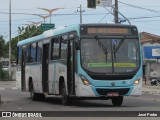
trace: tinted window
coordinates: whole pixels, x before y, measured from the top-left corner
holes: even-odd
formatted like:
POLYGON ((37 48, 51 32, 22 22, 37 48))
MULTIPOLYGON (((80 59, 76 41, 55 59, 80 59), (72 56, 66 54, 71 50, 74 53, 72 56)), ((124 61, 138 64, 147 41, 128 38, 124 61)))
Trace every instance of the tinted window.
POLYGON ((20 64, 21 64, 22 56, 22 48, 20 46, 18 49, 18 59, 17 63, 20 64))
POLYGON ((62 40, 61 45, 61 59, 67 59, 67 42, 63 42, 62 40))
POLYGON ((54 60, 59 59, 60 53, 59 55, 59 50, 60 46, 59 39, 58 38, 54 38, 53 40, 52 38, 51 51, 51 60, 54 60))
POLYGON ((31 45, 27 46, 26 51, 26 57, 27 61, 26 59, 27 63, 30 63, 30 46, 31 45))
POLYGON ((42 54, 42 42, 38 42, 37 47, 37 62, 41 62, 42 54))
POLYGON ((36 60, 36 43, 32 43, 34 44, 31 44, 31 55, 30 62, 35 62, 36 60))

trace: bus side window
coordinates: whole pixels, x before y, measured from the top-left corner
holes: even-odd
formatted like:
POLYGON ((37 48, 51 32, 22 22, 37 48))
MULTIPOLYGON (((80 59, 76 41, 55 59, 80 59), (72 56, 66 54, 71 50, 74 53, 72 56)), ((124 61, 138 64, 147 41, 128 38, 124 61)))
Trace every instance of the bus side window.
MULTIPOLYGON (((30 44, 27 49, 27 63, 33 63, 34 62, 33 53, 32 55, 33 49, 32 48, 32 44, 30 44)), ((35 55, 34 54, 34 56, 35 56, 35 55)))
POLYGON ((66 60, 67 58, 67 42, 61 41, 61 54, 60 58, 63 60, 66 60))
POLYGON ((42 42, 38 42, 37 45, 37 62, 41 62, 42 50, 42 42))
POLYGON ((59 59, 59 54, 60 56, 59 51, 60 45, 59 38, 54 38, 53 40, 52 38, 51 45, 51 60, 54 60, 59 59))
POLYGON ((31 53, 30 62, 35 62, 36 60, 36 43, 32 43, 31 46, 31 53))
POLYGON ((22 48, 20 47, 18 47, 18 51, 17 56, 18 54, 17 59, 17 64, 21 64, 22 58, 22 48))
POLYGON ((30 63, 30 45, 25 48, 26 50, 26 59, 27 63, 30 63))

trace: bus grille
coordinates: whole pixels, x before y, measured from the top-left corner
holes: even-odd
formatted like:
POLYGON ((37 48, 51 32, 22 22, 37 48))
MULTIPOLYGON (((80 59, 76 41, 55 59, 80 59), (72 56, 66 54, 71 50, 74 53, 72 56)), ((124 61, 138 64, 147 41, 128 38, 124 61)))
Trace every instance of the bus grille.
POLYGON ((128 93, 130 89, 129 88, 117 89, 105 89, 97 88, 96 90, 98 94, 102 95, 106 95, 105 96, 110 92, 116 92, 120 94, 118 95, 124 95, 128 93))

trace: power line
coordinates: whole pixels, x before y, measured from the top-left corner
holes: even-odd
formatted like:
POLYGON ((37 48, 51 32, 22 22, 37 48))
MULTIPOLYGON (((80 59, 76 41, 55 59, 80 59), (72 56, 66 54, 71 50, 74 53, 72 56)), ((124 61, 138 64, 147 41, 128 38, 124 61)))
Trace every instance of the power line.
POLYGON ((156 22, 154 21, 160 22, 160 20, 147 20, 145 21, 133 21, 136 22, 156 22))
POLYGON ((141 28, 145 29, 144 28, 146 29, 153 30, 160 30, 160 28, 147 27, 137 27, 139 28, 143 29, 141 28))
POLYGON ((128 18, 130 20, 140 19, 144 19, 153 18, 160 17, 160 16, 145 16, 147 17, 143 16, 145 17, 140 17, 128 18))
MULTIPOLYGON (((33 15, 35 14, 27 13, 14 13, 12 12, 11 14, 15 14, 24 15, 33 15)), ((8 12, 0 12, 0 14, 9 14, 8 12)), ((41 15, 48 15, 46 14, 38 14, 41 15)))
MULTIPOLYGON (((14 13, 12 12, 11 14, 24 15, 36 15, 32 13, 33 14, 29 13, 14 13)), ((79 15, 75 13, 67 13, 65 14, 54 14, 54 16, 59 15, 79 15)), ((105 13, 96 13, 92 14, 82 14, 85 15, 98 15, 107 14, 105 13)), ((4 12, 0 12, 0 14, 8 14, 10 13, 4 12)), ((36 14, 39 15, 49 15, 47 14, 36 14)), ((52 16, 53 16, 53 15, 52 14, 52 16)))
POLYGON ((109 12, 98 22, 98 23, 102 22, 109 14, 109 12))
MULTIPOLYGON (((12 20, 13 21, 23 21, 33 19, 31 20, 36 19, 40 19, 38 18, 30 18, 26 19, 22 19, 12 20)), ((7 21, 0 21, 1 22, 9 22, 7 21)))
MULTIPOLYGON (((37 11, 39 9, 11 9, 14 10, 19 10, 17 11, 22 10, 28 10, 26 11, 30 10, 33 11, 31 10, 36 10, 37 11)), ((64 9, 77 9, 77 7, 66 7, 68 8, 65 7, 64 9)), ((84 7, 82 7, 86 9, 87 8, 89 10, 86 11, 92 11, 89 9, 88 8, 89 7, 84 7)), ((4 10, 8 11, 8 9, 0 9, 0 10, 4 10)), ((102 8, 98 8, 96 9, 100 9, 102 8)))
MULTIPOLYGON (((14 10, 28 10, 26 11, 31 10, 38 10, 36 9, 11 9, 14 10)), ((0 10, 4 10, 8 11, 8 9, 0 9, 0 10)))
POLYGON ((130 6, 131 7, 132 7, 145 10, 156 13, 160 13, 160 11, 155 10, 151 9, 145 8, 138 6, 133 5, 126 3, 118 1, 119 3, 130 6))
MULTIPOLYGON (((130 20, 143 19, 157 18, 160 17, 160 16, 141 16, 143 17, 139 17, 127 18, 130 20)), ((85 15, 104 15, 105 14, 106 17, 107 14, 106 13, 99 13, 95 14, 82 14, 85 15)), ((15 20, 11 20, 14 21, 21 21, 33 19, 39 19, 37 18, 29 18, 27 19, 21 19, 17 20, 19 19, 15 20)), ((79 16, 79 14, 70 14, 70 15, 74 15, 79 16)), ((67 15, 69 14, 58 14, 61 15, 67 15)), ((7 21, 0 21, 1 22, 9 22, 7 21)))
MULTIPOLYGON (((65 16, 63 15, 71 16, 69 15, 79 16, 79 14, 71 13, 67 13, 69 14, 55 14, 51 16, 65 16)), ((107 13, 96 13, 92 14, 82 14, 86 16, 88 15, 92 16, 93 15, 103 15, 107 13)), ((27 18, 29 19, 25 19, 13 20, 11 21, 21 21, 33 19, 39 19, 37 18, 27 18)), ((25 13, 11 13, 14 14, 20 14, 24 15, 25 13)), ((10 14, 8 13, 0 12, 0 14, 10 14)), ((35 15, 33 14, 32 14, 26 13, 28 15, 35 15)), ((1 22, 9 22, 7 21, 0 21, 1 22)), ((37 14, 40 15, 44 15, 42 14, 37 14)))
POLYGON ((108 13, 97 23, 99 23, 105 19, 109 14, 112 14, 113 15, 111 11, 112 11, 112 7, 111 10, 108 10, 108 9, 104 7, 106 11, 107 9, 108 13))

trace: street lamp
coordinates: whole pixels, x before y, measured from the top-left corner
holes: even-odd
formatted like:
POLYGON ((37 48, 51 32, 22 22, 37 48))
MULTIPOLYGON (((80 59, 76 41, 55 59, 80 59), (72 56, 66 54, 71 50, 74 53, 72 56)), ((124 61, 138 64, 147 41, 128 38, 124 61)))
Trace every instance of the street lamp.
POLYGON ((42 23, 42 21, 38 22, 28 21, 26 22, 31 22, 33 24, 31 25, 36 25, 36 26, 41 23, 42 23))
POLYGON ((49 14, 48 16, 44 16, 37 14, 32 14, 38 16, 42 18, 43 18, 45 24, 45 19, 49 17, 49 14))
POLYGON ((60 9, 65 9, 63 8, 59 8, 51 9, 41 8, 37 8, 40 9, 44 10, 48 12, 50 17, 50 24, 51 22, 51 16, 53 12, 60 9))

